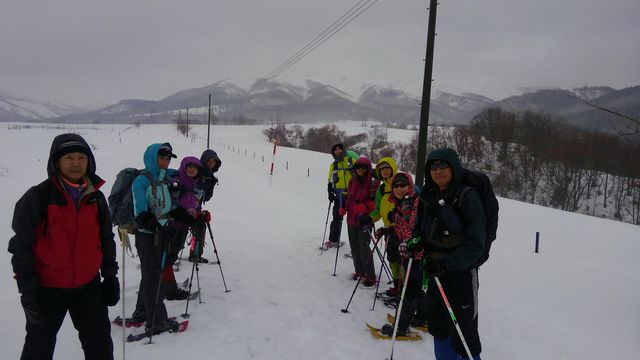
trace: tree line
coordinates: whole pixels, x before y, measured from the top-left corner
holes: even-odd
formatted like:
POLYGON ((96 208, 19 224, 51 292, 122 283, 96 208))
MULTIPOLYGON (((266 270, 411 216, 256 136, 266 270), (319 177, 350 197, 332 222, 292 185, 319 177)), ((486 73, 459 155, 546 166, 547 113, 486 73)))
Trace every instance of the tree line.
MULTIPOLYGON (((558 209, 614 219, 640 225, 640 145, 613 134, 585 130, 567 124, 560 118, 546 114, 529 111, 515 113, 491 107, 475 116, 470 126, 449 127, 429 126, 427 150, 444 147, 451 147, 457 151, 465 167, 487 173, 491 179, 496 193, 503 197, 558 209)), ((388 141, 386 128, 376 125, 369 127, 367 131, 356 135, 348 135, 333 124, 305 130, 299 125, 288 127, 284 123, 267 128, 264 132, 269 141, 277 140, 281 146, 292 147, 329 153, 331 145, 341 142, 348 148, 368 157, 374 162, 385 156, 393 157, 399 168, 415 173, 418 141, 416 132, 408 143, 388 141)))

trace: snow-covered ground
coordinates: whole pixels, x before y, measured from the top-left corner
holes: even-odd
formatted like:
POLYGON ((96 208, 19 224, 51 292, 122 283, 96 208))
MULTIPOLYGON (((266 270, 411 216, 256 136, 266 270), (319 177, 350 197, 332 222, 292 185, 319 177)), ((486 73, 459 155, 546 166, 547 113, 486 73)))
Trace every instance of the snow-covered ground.
MULTIPOLYGON (((383 359, 389 356, 391 343, 373 339, 363 323, 382 324, 389 309, 378 303, 372 312, 373 289, 358 289, 347 315, 340 312, 346 305, 355 283, 348 278, 354 267, 349 258, 338 256, 337 277, 332 276, 335 252, 319 253, 327 213, 326 178, 331 155, 281 147, 277 150, 275 172, 271 181, 269 175, 272 147, 261 134, 264 126, 218 126, 211 128, 212 146, 223 160, 213 201, 206 206, 213 214, 213 230, 229 293, 225 293, 218 266, 202 265, 200 273, 203 303, 190 302, 190 327, 185 334, 156 336, 153 345, 126 344, 127 359, 383 359)), ((635 267, 640 249, 640 227, 502 199, 498 235, 489 261, 480 271, 480 325, 484 359, 639 359, 640 350, 640 280, 635 267), (541 232, 541 253, 532 252, 536 231, 541 232)), ((135 127, 111 125, 72 128, 93 144, 99 173, 107 182, 103 190, 108 194, 116 174, 123 167, 142 167, 142 154, 149 143, 171 141, 178 156, 200 155, 206 144, 206 127, 197 127, 196 143, 178 135, 170 124, 135 127)), ((12 232, 10 227, 15 202, 31 186, 44 179, 51 139, 63 130, 30 129, 9 131, 2 125, 0 148, 0 205, 0 226, 6 230, 5 249, 12 232)), ((24 318, 10 264, 10 253, 0 252, 2 267, 0 307, 2 358, 18 358, 24 337, 24 318)), ((75 331, 68 316, 58 336, 56 359, 82 359, 82 355, 75 331)), ((423 341, 396 344, 395 359, 433 359, 433 343, 428 335, 423 341)), ((124 293, 127 315, 132 313, 139 278, 138 259, 126 257, 124 293)), ((122 358, 122 328, 112 327, 116 358, 122 358)), ((170 315, 183 314, 185 302, 167 302, 170 315)), ((413 132, 389 129, 394 138, 408 140, 413 132)), ((191 269, 185 266, 176 274, 179 281, 186 279, 191 269)), ((122 312, 120 304, 110 309, 112 319, 122 312)), ((204 256, 215 259, 210 240, 204 256)))

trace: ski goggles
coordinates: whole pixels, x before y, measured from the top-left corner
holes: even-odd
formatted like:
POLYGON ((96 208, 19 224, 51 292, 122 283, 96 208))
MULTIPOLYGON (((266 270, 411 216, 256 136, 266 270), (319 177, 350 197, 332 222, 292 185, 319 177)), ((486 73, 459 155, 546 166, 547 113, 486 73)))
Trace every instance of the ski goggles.
POLYGON ((439 161, 440 162, 435 162, 431 163, 429 167, 431 171, 435 171, 437 169, 445 169, 449 167, 450 166, 449 164, 445 162, 439 161))

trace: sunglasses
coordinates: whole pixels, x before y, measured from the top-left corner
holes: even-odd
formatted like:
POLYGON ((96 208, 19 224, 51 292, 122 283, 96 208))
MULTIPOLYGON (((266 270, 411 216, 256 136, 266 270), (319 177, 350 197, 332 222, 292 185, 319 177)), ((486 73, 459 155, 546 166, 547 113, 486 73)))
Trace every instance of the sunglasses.
POLYGON ((449 166, 450 165, 445 162, 435 162, 431 164, 430 165, 430 169, 431 171, 435 171, 437 169, 445 169, 449 167, 449 166))
POLYGON ((408 183, 394 183, 393 185, 392 183, 392 188, 400 188, 407 187, 408 185, 408 183))
POLYGON ((366 170, 367 168, 367 166, 365 165, 357 165, 352 168, 355 170, 359 170, 361 169, 366 170))

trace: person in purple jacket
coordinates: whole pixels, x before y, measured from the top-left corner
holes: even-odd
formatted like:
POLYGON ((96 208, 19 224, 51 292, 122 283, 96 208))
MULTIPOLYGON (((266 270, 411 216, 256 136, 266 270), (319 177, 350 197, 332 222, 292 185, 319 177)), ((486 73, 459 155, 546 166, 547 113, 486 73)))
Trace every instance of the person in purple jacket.
MULTIPOLYGON (((171 242, 170 256, 164 271, 163 280, 168 300, 180 300, 184 299, 188 296, 188 292, 182 289, 178 288, 173 269, 173 264, 177 259, 181 250, 184 246, 190 227, 194 238, 201 242, 204 240, 205 226, 205 222, 210 221, 210 215, 208 211, 201 211, 201 204, 205 192, 197 188, 201 173, 201 164, 199 159, 192 156, 188 156, 183 159, 178 170, 178 175, 172 179, 172 197, 176 197, 177 206, 186 209, 189 214, 196 220, 189 224, 185 224, 176 221, 175 226, 177 230, 174 238, 171 242)), ((201 262, 207 262, 207 259, 201 259, 201 262)))

